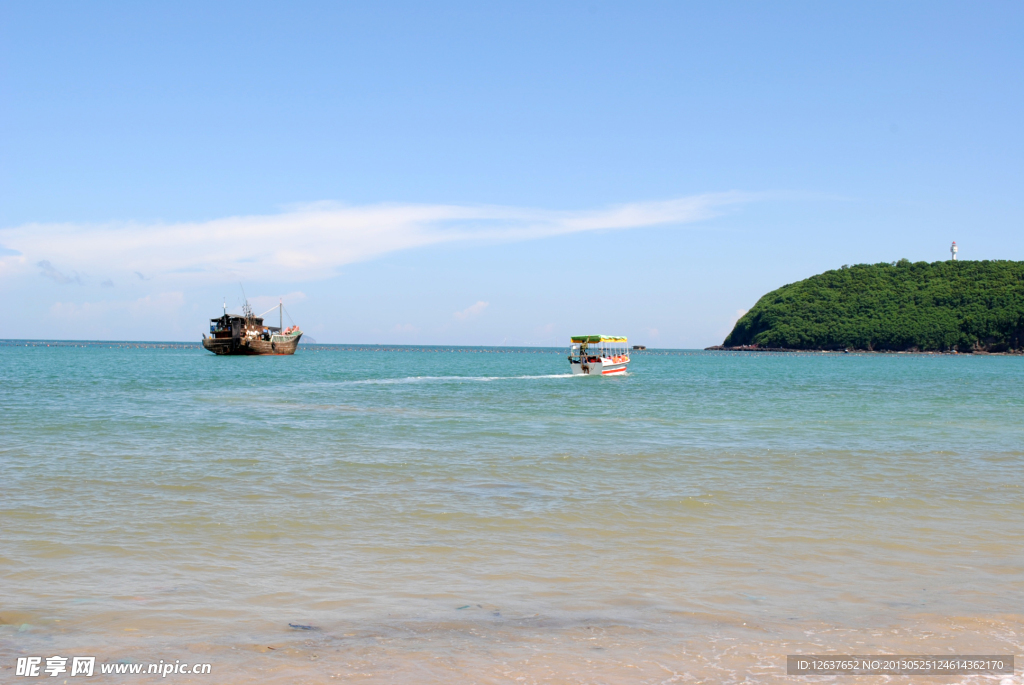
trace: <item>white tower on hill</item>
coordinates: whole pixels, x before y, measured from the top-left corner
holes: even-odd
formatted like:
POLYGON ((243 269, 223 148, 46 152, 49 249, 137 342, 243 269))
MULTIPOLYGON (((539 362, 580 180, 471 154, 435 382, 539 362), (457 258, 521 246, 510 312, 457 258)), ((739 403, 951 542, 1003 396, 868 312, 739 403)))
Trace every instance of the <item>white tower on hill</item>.
POLYGON ((957 254, 958 250, 956 242, 954 241, 950 249, 951 255, 952 260, 955 261, 957 260, 957 254))

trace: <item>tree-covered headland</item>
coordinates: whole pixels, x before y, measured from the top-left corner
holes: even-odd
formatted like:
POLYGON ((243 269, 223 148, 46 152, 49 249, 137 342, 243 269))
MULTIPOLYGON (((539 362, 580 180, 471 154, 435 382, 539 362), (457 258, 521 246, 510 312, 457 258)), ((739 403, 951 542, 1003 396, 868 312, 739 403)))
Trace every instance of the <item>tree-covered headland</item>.
POLYGON ((970 351, 1004 352, 1024 350, 1024 261, 976 261, 910 262, 904 259, 898 262, 844 266, 780 288, 765 295, 738 321, 722 347, 750 346, 807 350, 970 351))

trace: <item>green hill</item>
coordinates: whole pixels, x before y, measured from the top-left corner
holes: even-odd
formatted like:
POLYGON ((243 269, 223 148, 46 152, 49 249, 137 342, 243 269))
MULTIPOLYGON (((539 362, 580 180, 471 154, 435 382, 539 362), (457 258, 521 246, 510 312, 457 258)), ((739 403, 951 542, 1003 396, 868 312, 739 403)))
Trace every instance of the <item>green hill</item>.
POLYGON ((726 347, 750 346, 816 350, 853 349, 863 350, 978 351, 998 352, 1024 349, 1024 261, 949 261, 929 263, 904 261, 845 267, 781 287, 765 295, 740 319, 722 345, 726 347))

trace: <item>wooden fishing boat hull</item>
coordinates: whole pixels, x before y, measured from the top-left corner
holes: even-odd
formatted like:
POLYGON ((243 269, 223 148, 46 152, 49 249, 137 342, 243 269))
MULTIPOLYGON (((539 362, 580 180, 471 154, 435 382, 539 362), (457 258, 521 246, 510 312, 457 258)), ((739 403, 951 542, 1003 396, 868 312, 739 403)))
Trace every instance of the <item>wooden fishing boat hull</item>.
POLYGON ((204 338, 202 342, 204 348, 218 355, 293 355, 302 336, 302 332, 295 335, 272 335, 270 341, 263 340, 258 338, 249 339, 239 338, 204 338))

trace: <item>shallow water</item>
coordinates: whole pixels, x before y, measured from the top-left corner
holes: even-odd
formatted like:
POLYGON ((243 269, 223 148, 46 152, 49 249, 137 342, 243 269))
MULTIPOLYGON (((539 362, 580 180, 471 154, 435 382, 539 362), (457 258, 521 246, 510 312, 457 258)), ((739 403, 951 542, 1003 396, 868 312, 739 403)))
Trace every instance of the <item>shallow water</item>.
MULTIPOLYGON (((18 656, 96 655, 100 660, 211 662, 213 676, 169 675, 174 682, 602 682, 784 682, 786 653, 1020 653, 1024 626, 1024 358, 990 356, 676 353, 638 353, 626 378, 571 378, 563 351, 309 347, 292 357, 219 358, 191 346, 65 345, 0 344, 0 681, 18 656)), ((1000 682, 961 676, 934 682, 1000 682)))

